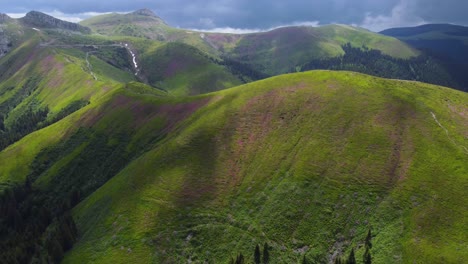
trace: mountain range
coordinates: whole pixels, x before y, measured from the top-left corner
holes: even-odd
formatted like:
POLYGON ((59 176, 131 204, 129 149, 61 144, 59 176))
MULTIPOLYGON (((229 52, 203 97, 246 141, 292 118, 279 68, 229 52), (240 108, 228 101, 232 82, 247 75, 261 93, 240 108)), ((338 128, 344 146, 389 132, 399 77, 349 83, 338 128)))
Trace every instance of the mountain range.
POLYGON ((0 258, 6 263, 259 263, 348 263, 354 259, 361 263, 463 263, 467 256, 468 116, 467 82, 464 75, 467 28, 453 25, 427 25, 413 28, 391 29, 378 33, 346 25, 288 27, 250 34, 234 34, 203 32, 171 27, 149 9, 143 9, 127 14, 110 14, 94 17, 75 24, 34 11, 17 20, 0 14, 0 258))

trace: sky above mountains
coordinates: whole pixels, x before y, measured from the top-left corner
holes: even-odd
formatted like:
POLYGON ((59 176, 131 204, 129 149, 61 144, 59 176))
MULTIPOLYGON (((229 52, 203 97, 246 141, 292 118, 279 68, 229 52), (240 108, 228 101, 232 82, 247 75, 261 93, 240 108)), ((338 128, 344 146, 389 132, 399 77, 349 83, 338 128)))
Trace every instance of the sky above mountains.
POLYGON ((413 26, 426 23, 450 23, 468 25, 468 17, 465 12, 468 8, 468 1, 464 0, 359 0, 259 0, 134 0, 82 0, 78 1, 70 0, 22 0, 8 1, 0 0, 2 3, 0 12, 6 13, 14 17, 20 17, 30 10, 41 11, 62 19, 74 22, 102 13, 113 12, 128 12, 142 8, 149 8, 171 25, 175 27, 209 30, 228 31, 235 32, 263 30, 286 25, 312 25, 336 23, 357 25, 375 31, 379 31, 390 27, 413 26))

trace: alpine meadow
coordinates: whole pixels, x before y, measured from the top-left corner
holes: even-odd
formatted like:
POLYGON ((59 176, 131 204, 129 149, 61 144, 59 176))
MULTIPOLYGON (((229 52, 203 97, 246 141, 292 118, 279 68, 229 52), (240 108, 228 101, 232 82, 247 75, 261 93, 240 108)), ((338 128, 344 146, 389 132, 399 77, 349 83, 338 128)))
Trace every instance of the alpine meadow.
MULTIPOLYGON (((38 11, 30 11, 19 17, 0 13, 0 263, 233 263, 333 263, 467 263, 468 253, 468 27, 459 25, 434 23, 408 23, 376 33, 355 23, 304 25, 295 24, 237 33, 206 29, 188 29, 172 25, 154 13, 153 8, 127 12, 92 12, 76 24, 38 11)), ((195 7, 187 3, 186 13, 195 7)))

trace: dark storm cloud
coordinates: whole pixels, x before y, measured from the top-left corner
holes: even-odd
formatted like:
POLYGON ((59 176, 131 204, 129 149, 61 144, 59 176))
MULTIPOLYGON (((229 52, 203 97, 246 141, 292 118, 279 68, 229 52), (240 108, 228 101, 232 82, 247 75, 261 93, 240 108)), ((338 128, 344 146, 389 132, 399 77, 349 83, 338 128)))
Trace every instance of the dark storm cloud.
POLYGON ((225 27, 238 28, 264 29, 287 24, 316 21, 322 24, 333 23, 356 24, 375 30, 379 30, 388 27, 414 25, 423 23, 440 22, 464 24, 468 24, 468 16, 464 15, 468 7, 468 1, 462 0, 363 0, 252 0, 134 0, 108 0, 82 0, 78 1, 58 0, 23 0, 7 1, 2 0, 2 12, 9 13, 24 13, 30 10, 37 10, 58 15, 63 14, 62 18, 69 16, 71 21, 91 15, 83 13, 92 12, 126 12, 145 7, 150 8, 170 24, 176 26, 188 28, 200 28, 204 29, 225 27))

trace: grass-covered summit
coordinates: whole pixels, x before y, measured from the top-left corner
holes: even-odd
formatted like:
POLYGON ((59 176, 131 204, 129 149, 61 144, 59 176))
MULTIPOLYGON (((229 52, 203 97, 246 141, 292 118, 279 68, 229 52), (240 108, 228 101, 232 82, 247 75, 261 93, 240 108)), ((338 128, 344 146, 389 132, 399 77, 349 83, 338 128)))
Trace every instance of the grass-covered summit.
MULTIPOLYGON (((93 262, 110 263, 118 261, 133 262, 175 263, 190 261, 224 263, 241 253, 252 262, 255 246, 268 244, 271 263, 293 263, 303 259, 327 262, 355 251, 358 261, 362 258, 367 232, 372 231, 372 248, 370 252, 375 263, 410 263, 414 262, 457 263, 465 259, 466 233, 465 187, 467 182, 467 94, 446 88, 413 82, 386 80, 350 72, 314 71, 280 76, 227 90, 196 97, 176 98, 148 93, 147 88, 136 85, 125 86, 52 126, 34 133, 0 153, 2 161, 16 160, 16 167, 26 169, 9 180, 22 182, 26 174, 34 175, 33 189, 56 192, 59 198, 78 188, 83 200, 72 211, 79 233, 77 242, 64 259, 65 263, 93 262), (20 160, 15 159, 18 152, 34 154, 20 160), (60 126, 66 127, 66 133, 56 133, 60 126), (44 157, 49 157, 52 163, 42 164, 44 157), (55 138, 47 144, 41 143, 47 138, 55 138)), ((8 172, 2 168, 0 175, 4 180, 8 172)))

